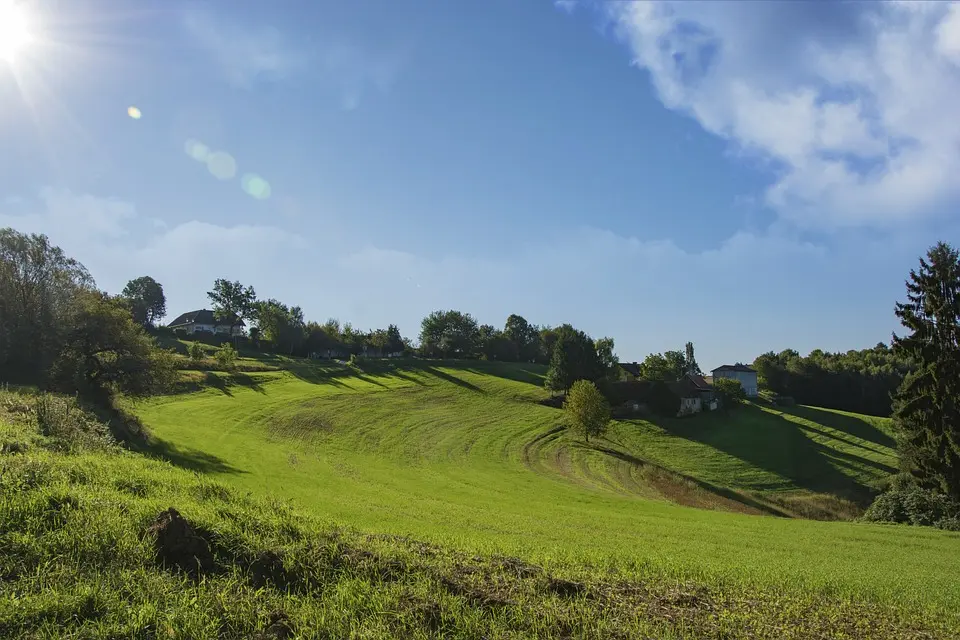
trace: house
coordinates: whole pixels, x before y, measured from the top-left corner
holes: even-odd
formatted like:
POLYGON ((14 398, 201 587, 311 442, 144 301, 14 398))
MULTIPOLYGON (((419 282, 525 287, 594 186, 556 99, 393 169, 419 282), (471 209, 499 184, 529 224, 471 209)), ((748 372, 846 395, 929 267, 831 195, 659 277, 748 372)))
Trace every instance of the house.
POLYGON ((640 378, 640 364, 635 362, 631 363, 617 363, 622 371, 622 373, 626 374, 627 379, 635 379, 640 378))
POLYGON ((758 393, 758 382, 757 371, 740 363, 733 365, 724 365, 713 370, 711 378, 715 381, 722 378, 727 378, 737 380, 741 383, 747 397, 757 397, 758 393))
POLYGON ((712 388, 701 375, 688 374, 679 380, 668 385, 670 389, 680 400, 678 416, 690 415, 705 410, 713 410, 717 408, 717 402, 712 388))
POLYGON ((243 335, 245 325, 242 319, 236 319, 231 331, 231 325, 229 321, 215 318, 214 311, 202 309, 182 314, 166 326, 171 329, 184 331, 189 334, 200 333, 226 334, 236 336, 243 335))

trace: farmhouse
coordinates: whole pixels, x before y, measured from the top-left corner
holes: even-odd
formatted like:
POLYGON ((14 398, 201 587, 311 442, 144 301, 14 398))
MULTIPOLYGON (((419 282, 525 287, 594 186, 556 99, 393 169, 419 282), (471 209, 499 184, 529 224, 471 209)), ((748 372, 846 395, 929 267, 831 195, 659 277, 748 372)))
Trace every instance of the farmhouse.
POLYGON ((740 363, 733 365, 724 365, 713 370, 713 380, 724 378, 728 378, 738 380, 741 384, 747 397, 756 397, 758 394, 758 384, 757 371, 740 363))
POLYGON ((244 330, 244 323, 242 319, 236 319, 231 333, 231 324, 225 319, 217 319, 211 310, 202 309, 182 314, 168 324, 168 328, 176 330, 182 330, 189 334, 202 333, 230 334, 234 336, 242 335, 244 330))
POLYGON ((678 381, 669 384, 671 391, 680 398, 679 415, 687 415, 706 410, 713 410, 717 408, 717 402, 712 388, 701 375, 687 374, 678 381))

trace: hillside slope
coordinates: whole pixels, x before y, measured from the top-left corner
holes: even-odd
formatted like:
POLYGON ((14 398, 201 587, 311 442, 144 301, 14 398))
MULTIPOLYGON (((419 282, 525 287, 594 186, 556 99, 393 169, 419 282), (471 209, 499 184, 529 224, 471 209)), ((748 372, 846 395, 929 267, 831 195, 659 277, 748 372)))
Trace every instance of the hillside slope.
MULTIPOLYGON (((358 637, 369 638, 731 638, 949 638, 957 627, 956 613, 944 615, 934 603, 918 609, 896 602, 876 603, 816 590, 762 588, 733 581, 679 580, 654 567, 634 565, 618 569, 552 561, 541 566, 519 558, 469 553, 397 536, 365 534, 327 524, 278 499, 259 499, 200 475, 115 448, 82 431, 92 424, 66 402, 46 403, 42 419, 35 400, 0 391, 0 638, 110 638, 257 639, 358 637)), ((943 540, 893 528, 900 540, 941 553, 943 540)))
MULTIPOLYGON (((620 424, 601 449, 587 449, 557 429, 560 412, 538 404, 542 371, 533 367, 473 363, 447 366, 421 362, 360 372, 336 365, 301 367, 290 371, 224 376, 208 373, 201 391, 152 400, 135 409, 158 439, 154 449, 181 466, 214 474, 234 487, 259 494, 283 496, 319 516, 377 533, 410 535, 466 551, 517 554, 539 562, 563 561, 598 566, 651 567, 671 575, 801 590, 825 588, 886 601, 957 607, 960 603, 960 588, 950 576, 960 569, 960 537, 949 533, 882 526, 747 516, 731 512, 796 511, 797 495, 815 496, 827 489, 855 494, 869 489, 892 463, 890 450, 872 430, 843 429, 844 414, 815 423, 802 407, 787 417, 751 407, 738 420, 751 430, 750 442, 771 426, 784 430, 780 437, 769 434, 751 450, 712 421, 620 424), (710 508, 692 509, 670 504, 665 497, 710 508), (776 451, 761 460, 759 452, 777 442, 776 451), (790 466, 796 452, 804 453, 803 464, 790 466)), ((883 434, 883 423, 870 427, 883 434)))

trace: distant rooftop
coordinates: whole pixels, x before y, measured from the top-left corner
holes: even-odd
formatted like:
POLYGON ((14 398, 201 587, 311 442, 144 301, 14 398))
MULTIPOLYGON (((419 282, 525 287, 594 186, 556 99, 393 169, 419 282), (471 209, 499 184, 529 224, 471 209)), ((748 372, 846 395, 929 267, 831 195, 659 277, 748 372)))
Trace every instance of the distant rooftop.
POLYGON ((756 373, 756 370, 752 369, 752 368, 739 363, 734 365, 723 365, 712 370, 712 372, 725 371, 736 371, 743 372, 756 373))

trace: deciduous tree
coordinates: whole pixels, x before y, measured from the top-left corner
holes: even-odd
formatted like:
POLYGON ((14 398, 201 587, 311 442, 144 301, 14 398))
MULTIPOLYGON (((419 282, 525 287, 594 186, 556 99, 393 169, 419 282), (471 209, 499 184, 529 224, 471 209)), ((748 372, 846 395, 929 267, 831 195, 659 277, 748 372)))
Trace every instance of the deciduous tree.
POLYGON ((123 300, 93 290, 79 294, 76 309, 60 352, 52 368, 51 379, 58 388, 90 395, 116 390, 135 396, 147 395, 168 388, 172 383, 175 373, 173 355, 157 348, 154 341, 132 318, 123 300))
POLYGON ((162 285, 149 276, 142 276, 128 282, 120 295, 128 301, 134 320, 144 327, 155 325, 157 321, 166 315, 166 301, 162 285))
POLYGON ((212 303, 215 316, 219 321, 224 321, 230 324, 231 335, 241 320, 252 320, 257 310, 256 303, 256 295, 252 286, 244 286, 238 281, 231 282, 225 279, 216 279, 212 290, 206 294, 212 303))
POLYGON ((578 380, 571 386, 564 403, 564 408, 571 427, 589 443, 590 436, 600 436, 605 432, 610 419, 610 409, 606 400, 594 383, 587 380, 578 380))
POLYGON ((36 379, 46 372, 59 351, 69 327, 79 292, 93 291, 94 281, 82 264, 66 256, 60 248, 51 244, 45 235, 28 235, 3 227, 0 231, 0 373, 6 379, 36 379))

